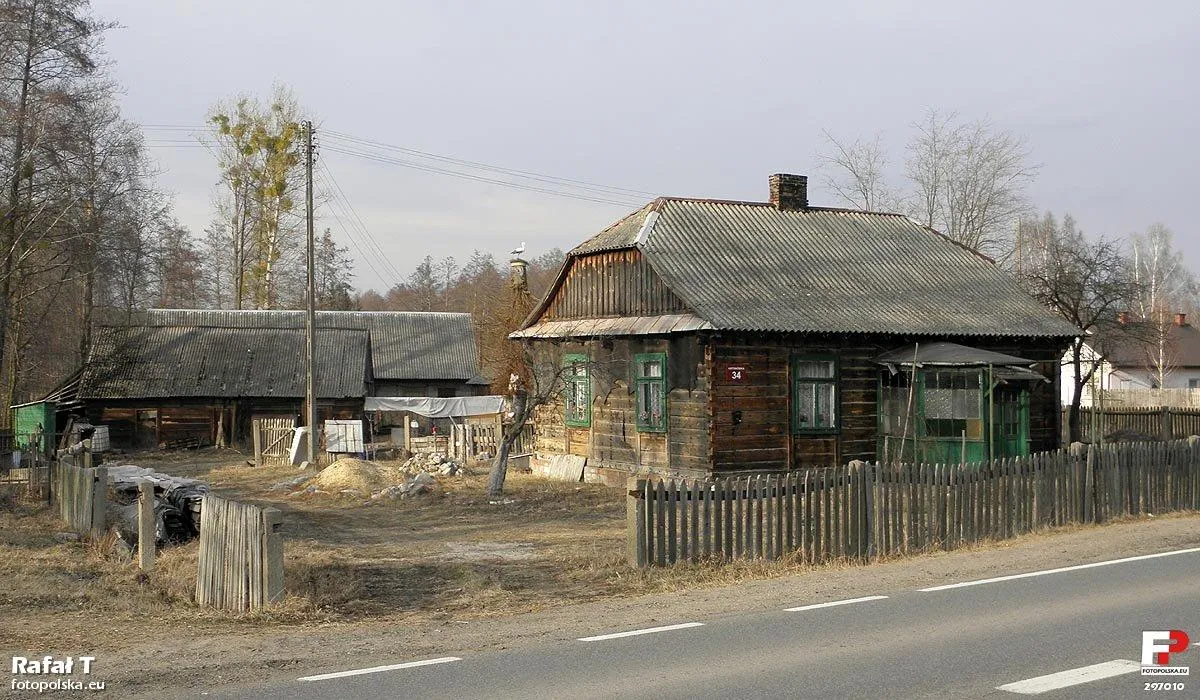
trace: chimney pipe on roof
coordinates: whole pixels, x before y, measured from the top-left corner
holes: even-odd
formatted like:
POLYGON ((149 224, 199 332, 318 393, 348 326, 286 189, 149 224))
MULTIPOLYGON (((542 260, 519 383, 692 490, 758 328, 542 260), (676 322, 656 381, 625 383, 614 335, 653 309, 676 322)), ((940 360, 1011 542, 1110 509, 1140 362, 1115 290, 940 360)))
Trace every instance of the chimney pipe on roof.
POLYGON ((1175 314, 1175 324, 1180 327, 1187 325, 1186 320, 1186 313, 1179 312, 1175 314))
POLYGON ((770 204, 780 211, 792 211, 803 210, 808 207, 807 188, 807 176, 788 174, 773 174, 769 176, 770 194, 770 204))

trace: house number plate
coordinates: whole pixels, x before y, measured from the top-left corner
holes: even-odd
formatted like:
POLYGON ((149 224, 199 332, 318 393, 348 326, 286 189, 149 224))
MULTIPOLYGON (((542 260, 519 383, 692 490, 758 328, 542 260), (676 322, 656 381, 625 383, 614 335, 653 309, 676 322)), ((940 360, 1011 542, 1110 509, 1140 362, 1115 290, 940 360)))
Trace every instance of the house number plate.
POLYGON ((729 381, 742 381, 746 379, 747 375, 747 368, 744 366, 727 366, 727 377, 729 381))

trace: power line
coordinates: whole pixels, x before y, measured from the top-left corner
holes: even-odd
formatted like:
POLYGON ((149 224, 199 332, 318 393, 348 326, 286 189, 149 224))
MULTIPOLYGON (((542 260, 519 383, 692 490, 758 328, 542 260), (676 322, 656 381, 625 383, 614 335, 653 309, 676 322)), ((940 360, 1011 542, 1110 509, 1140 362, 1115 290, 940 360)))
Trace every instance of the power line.
POLYGON ((465 179, 567 198, 625 207, 635 207, 643 202, 630 199, 617 199, 552 189, 457 171, 400 159, 383 155, 372 154, 340 147, 328 146, 325 151, 349 155, 380 163, 393 165, 465 179))
POLYGON ((393 145, 334 131, 325 132, 331 139, 346 141, 359 145, 364 145, 459 165, 467 166, 498 173, 512 175, 550 184, 559 184, 602 193, 656 197, 656 193, 628 188, 604 185, 581 180, 560 177, 447 156, 411 148, 393 145))
MULTIPOLYGON (((323 131, 332 142, 325 150, 374 162, 402 167, 474 181, 577 200, 624 207, 638 206, 643 203, 642 197, 655 197, 656 193, 629 188, 605 185, 578 179, 566 178, 459 158, 359 137, 344 132, 323 131), (467 171, 392 156, 377 150, 389 151, 467 169, 467 171), (538 183, 545 186, 473 173, 469 169, 538 183)), ((167 133, 148 137, 148 146, 155 148, 178 148, 209 147, 204 138, 196 139, 201 143, 175 138, 181 132, 209 132, 210 126, 159 124, 139 124, 144 129, 167 133)))
MULTIPOLYGON (((374 249, 380 260, 389 270, 398 285, 403 277, 370 232, 333 174, 324 161, 319 161, 320 168, 333 186, 331 193, 331 203, 338 202, 344 211, 348 211, 350 215, 346 221, 352 229, 356 224, 359 230, 368 246, 374 249)), ((377 276, 381 278, 385 277, 376 272, 377 276)))

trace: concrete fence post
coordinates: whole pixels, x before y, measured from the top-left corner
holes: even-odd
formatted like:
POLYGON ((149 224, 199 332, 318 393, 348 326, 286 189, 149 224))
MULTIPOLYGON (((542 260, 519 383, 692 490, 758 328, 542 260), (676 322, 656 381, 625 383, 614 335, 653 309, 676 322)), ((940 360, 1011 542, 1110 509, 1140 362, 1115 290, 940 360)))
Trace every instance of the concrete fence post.
POLYGON ((263 556, 262 570, 264 599, 266 603, 277 602, 282 599, 284 591, 284 566, 282 528, 283 518, 280 510, 273 508, 265 508, 262 512, 262 530, 264 539, 261 549, 263 556))
POLYGON ((148 573, 154 569, 156 550, 156 522, 154 512, 154 484, 146 479, 138 484, 139 497, 138 502, 138 563, 141 570, 148 573))
POLYGON ((627 500, 626 551, 627 561, 631 566, 642 568, 648 566, 648 561, 646 545, 645 492, 646 480, 631 477, 626 480, 627 500))

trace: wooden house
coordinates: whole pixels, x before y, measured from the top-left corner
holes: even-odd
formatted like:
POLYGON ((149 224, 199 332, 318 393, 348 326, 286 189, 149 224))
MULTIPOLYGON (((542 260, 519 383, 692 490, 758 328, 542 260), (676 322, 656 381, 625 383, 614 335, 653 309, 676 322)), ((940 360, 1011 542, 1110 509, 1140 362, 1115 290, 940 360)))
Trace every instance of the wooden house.
MULTIPOLYGON (((250 311, 155 309, 138 316, 132 324, 99 328, 87 363, 73 380, 70 406, 94 423, 108 424, 115 446, 143 446, 247 441, 251 421, 256 417, 295 418, 301 414, 306 391, 305 316, 303 311, 254 310, 250 311)), ((480 377, 476 338, 470 314, 455 313, 319 311, 317 317, 315 378, 319 419, 360 417, 367 396, 472 396, 486 393, 487 382, 480 377)))
POLYGON ((513 337, 527 345, 542 386, 555 376, 565 377, 565 389, 535 411, 536 463, 563 454, 587 458, 589 474, 616 477, 637 471, 691 475, 784 469, 884 458, 970 460, 1056 448, 1059 440, 1058 362, 1076 329, 1037 303, 990 260, 901 215, 808 206, 805 176, 773 175, 769 203, 658 198, 572 249, 551 289, 513 337))

